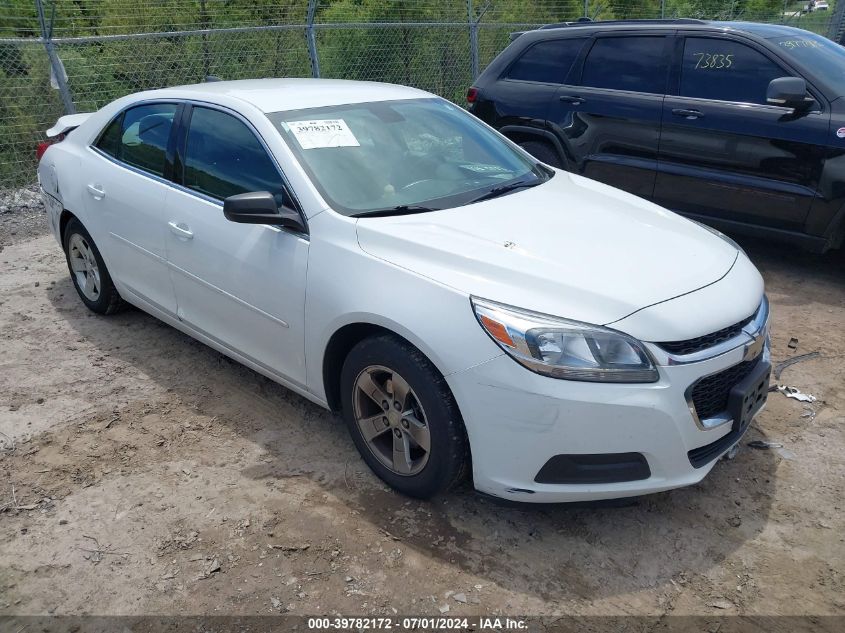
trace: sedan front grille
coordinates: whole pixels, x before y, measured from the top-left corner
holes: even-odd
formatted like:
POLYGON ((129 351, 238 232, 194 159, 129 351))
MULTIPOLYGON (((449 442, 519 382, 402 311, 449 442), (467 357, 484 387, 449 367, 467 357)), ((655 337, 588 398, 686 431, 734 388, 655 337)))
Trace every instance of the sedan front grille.
POLYGON ((691 401, 700 420, 712 418, 727 410, 731 389, 749 375, 759 360, 759 355, 757 358, 737 364, 722 371, 703 378, 695 383, 691 392, 691 401))
POLYGON ((656 344, 669 353, 677 355, 686 355, 706 349, 737 336, 741 332, 743 327, 754 317, 752 316, 732 325, 714 332, 694 338, 681 341, 667 342, 662 342, 656 344))

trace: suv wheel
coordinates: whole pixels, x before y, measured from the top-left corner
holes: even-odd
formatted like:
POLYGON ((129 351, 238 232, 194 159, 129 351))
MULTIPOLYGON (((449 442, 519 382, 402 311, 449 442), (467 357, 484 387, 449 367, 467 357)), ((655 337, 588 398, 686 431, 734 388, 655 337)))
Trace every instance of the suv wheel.
POLYGON ((546 164, 563 170, 564 166, 556 150, 550 144, 540 141, 526 141, 519 144, 520 146, 537 159, 546 164))
POLYGON ((444 379, 428 359, 418 350, 403 340, 391 335, 383 335, 363 340, 351 350, 344 364, 341 375, 342 403, 343 416, 358 450, 371 469, 390 486, 407 495, 420 498, 429 498, 456 485, 464 477, 468 460, 468 442, 457 405, 444 379))

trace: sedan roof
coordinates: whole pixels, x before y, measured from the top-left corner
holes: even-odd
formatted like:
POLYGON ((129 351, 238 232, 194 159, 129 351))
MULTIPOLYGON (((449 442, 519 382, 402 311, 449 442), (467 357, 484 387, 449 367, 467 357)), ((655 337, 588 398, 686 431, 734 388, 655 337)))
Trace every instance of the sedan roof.
POLYGON ((266 113, 316 107, 342 105, 346 104, 433 97, 430 93, 418 89, 385 83, 328 79, 288 78, 284 79, 258 79, 227 81, 212 81, 204 83, 173 87, 155 91, 157 96, 169 96, 176 98, 206 100, 214 102, 223 96, 247 102, 266 113))

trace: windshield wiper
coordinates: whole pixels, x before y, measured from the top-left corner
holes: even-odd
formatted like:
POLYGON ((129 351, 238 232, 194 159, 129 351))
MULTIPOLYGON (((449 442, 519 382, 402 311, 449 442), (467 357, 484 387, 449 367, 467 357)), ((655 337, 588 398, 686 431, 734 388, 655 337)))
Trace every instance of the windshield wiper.
POLYGON ((526 181, 524 180, 498 186, 494 187, 487 192, 469 201, 469 204, 495 198, 518 189, 536 186, 545 181, 537 179, 536 180, 526 181))
MULTIPOLYGON (((363 211, 352 214, 351 217, 359 218, 366 217, 378 217, 415 214, 441 210, 443 209, 421 205, 397 205, 399 206, 363 211)), ((539 179, 534 180, 523 180, 497 186, 464 204, 470 204, 497 197, 518 189, 532 187, 543 183, 545 180, 539 179)))
POLYGON ((399 215, 405 215, 428 212, 440 210, 439 208, 430 207, 422 205, 400 205, 393 207, 364 211, 350 215, 357 218, 366 217, 379 217, 399 215))

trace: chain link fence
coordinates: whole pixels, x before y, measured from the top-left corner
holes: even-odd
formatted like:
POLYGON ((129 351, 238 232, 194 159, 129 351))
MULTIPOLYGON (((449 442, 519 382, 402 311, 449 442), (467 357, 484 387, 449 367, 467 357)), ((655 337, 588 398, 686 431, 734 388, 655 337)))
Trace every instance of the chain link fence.
POLYGON ((810 30, 841 41, 842 9, 831 2, 829 10, 816 10, 809 0, 497 0, 0 0, 0 191, 33 184, 36 146, 46 129, 63 113, 92 111, 127 93, 160 87, 199 82, 211 75, 224 79, 267 77, 325 77, 383 81, 416 86, 460 103, 473 78, 510 42, 510 33, 550 23, 589 17, 595 20, 686 17, 783 23, 810 30))

